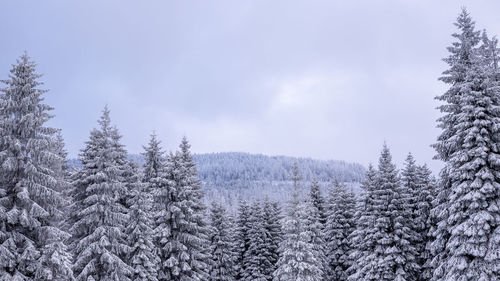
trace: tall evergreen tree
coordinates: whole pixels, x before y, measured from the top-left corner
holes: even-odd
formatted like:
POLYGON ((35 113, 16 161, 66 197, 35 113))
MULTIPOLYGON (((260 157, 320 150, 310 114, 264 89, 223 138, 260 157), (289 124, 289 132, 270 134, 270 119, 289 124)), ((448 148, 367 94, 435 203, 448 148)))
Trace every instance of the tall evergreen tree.
POLYGON ((111 125, 109 111, 106 106, 98 123, 100 128, 91 130, 90 138, 80 155, 80 160, 83 166, 75 175, 73 196, 75 201, 73 205, 74 223, 71 228, 74 243, 72 248, 76 259, 73 267, 77 280, 87 281, 92 280, 108 280, 123 281, 130 280, 131 268, 124 260, 129 250, 124 233, 128 217, 126 208, 122 204, 124 194, 126 194, 126 182, 123 176, 125 159, 125 152, 119 142, 119 134, 111 125))
POLYGON ((249 227, 248 234, 249 244, 248 248, 243 257, 243 263, 245 270, 242 280, 251 281, 264 281, 267 280, 263 270, 272 266, 268 259, 269 253, 267 252, 267 248, 265 244, 265 240, 267 235, 266 230, 264 227, 264 217, 261 206, 258 202, 254 202, 250 208, 249 227))
POLYGON ((347 192, 345 185, 335 181, 333 188, 330 189, 326 207, 327 215, 327 221, 325 226, 326 248, 326 257, 329 270, 326 280, 347 280, 348 274, 348 270, 351 265, 349 254, 350 255, 352 251, 352 245, 350 239, 355 226, 354 224, 355 200, 353 192, 347 192))
MULTIPOLYGON (((417 231, 416 222, 417 218, 416 213, 417 195, 415 191, 417 183, 416 170, 415 162, 412 155, 408 154, 406 165, 402 172, 401 183, 397 186, 395 195, 391 203, 392 211, 394 215, 392 226, 394 238, 394 245, 391 250, 393 259, 396 266, 395 275, 397 280, 417 280, 420 275, 420 267, 418 261, 418 254, 417 249, 423 238, 417 231)), ((381 176, 385 175, 381 172, 381 176)))
POLYGON ((315 179, 314 179, 311 184, 309 198, 310 196, 310 200, 314 207, 314 210, 317 210, 318 214, 314 215, 320 218, 320 222, 323 226, 326 222, 326 221, 325 201, 321 193, 319 182, 315 179))
POLYGON ((409 209, 410 193, 404 186, 400 185, 398 173, 395 166, 392 162, 392 158, 389 150, 385 144, 379 160, 379 164, 375 187, 372 191, 370 206, 366 209, 372 209, 374 220, 372 228, 367 230, 366 240, 372 243, 369 248, 360 259, 360 271, 349 278, 352 280, 416 280, 419 268, 416 262, 416 254, 414 246, 411 244, 413 233, 411 227, 411 209, 409 209))
POLYGON ((262 269, 264 275, 267 281, 271 281, 273 278, 273 272, 276 270, 279 257, 279 246, 282 240, 281 219, 281 209, 278 202, 271 202, 267 197, 263 204, 263 224, 265 236, 264 239, 265 254, 265 258, 269 264, 269 265, 262 269))
POLYGON ((143 172, 143 177, 142 181, 149 184, 152 179, 160 177, 162 172, 164 169, 164 153, 161 147, 161 142, 157 138, 156 134, 153 132, 150 137, 150 140, 147 147, 144 147, 144 151, 142 154, 145 160, 143 172))
MULTIPOLYGON (((150 195, 147 191, 147 184, 140 183, 137 177, 129 176, 130 182, 129 181, 130 189, 129 187, 130 198, 128 203, 129 209, 129 221, 126 230, 127 241, 130 249, 127 255, 127 262, 132 267, 133 271, 131 278, 132 281, 157 281, 159 258, 156 253, 153 236, 153 222, 151 212, 152 199, 150 195)), ((131 170, 132 174, 139 175, 138 169, 131 165, 131 170)))
POLYGON ((434 235, 436 239, 432 248, 435 254, 433 280, 496 280, 500 274, 500 256, 498 252, 498 241, 500 241, 500 197, 500 177, 498 173, 499 163, 498 143, 500 116, 499 86, 491 58, 485 57, 479 42, 480 38, 479 32, 474 31, 474 24, 467 12, 463 11, 456 22, 462 33, 453 35, 459 39, 449 50, 451 54, 447 61, 450 65, 450 69, 444 73, 443 81, 452 84, 451 88, 440 98, 446 102, 445 106, 454 106, 454 112, 440 108, 448 119, 440 119, 440 125, 444 130, 436 145, 439 158, 445 161, 445 167, 442 173, 445 182, 442 183, 439 204, 434 212, 438 214, 439 222, 434 235), (448 143, 449 147, 445 156, 440 149, 448 143), (443 99, 451 94, 454 99, 443 99))
POLYGON ((237 275, 237 280, 242 280, 246 274, 246 267, 244 262, 244 258, 250 246, 250 242, 249 233, 251 227, 250 224, 250 207, 247 202, 242 200, 239 204, 236 225, 236 238, 235 236, 236 244, 236 253, 237 257, 236 261, 237 275))
POLYGON ((420 253, 418 261, 421 268, 420 280, 430 280, 433 273, 430 265, 432 257, 429 246, 432 242, 432 238, 431 233, 433 232, 433 228, 436 224, 433 218, 430 214, 436 195, 436 183, 432 176, 432 173, 426 165, 417 166, 416 174, 417 178, 416 192, 417 196, 416 215, 417 219, 415 221, 417 232, 421 233, 423 240, 417 247, 417 252, 420 253))
POLYGON ((428 238, 429 228, 429 212, 433 198, 431 192, 430 172, 426 166, 417 166, 411 152, 406 159, 405 166, 402 172, 402 177, 401 181, 403 190, 407 192, 409 196, 408 205, 407 209, 411 209, 411 220, 408 221, 410 229, 413 233, 410 238, 410 244, 414 246, 417 254, 416 260, 421 272, 413 272, 418 275, 418 279, 422 279, 424 275, 422 271, 425 263, 429 257, 428 253, 426 251, 426 246, 428 238))
POLYGON ((4 94, 0 94, 0 280, 72 280, 72 273, 70 269, 70 258, 67 253, 64 242, 69 236, 61 227, 63 199, 60 192, 66 184, 60 173, 63 160, 55 148, 56 129, 47 126, 46 122, 52 118, 51 107, 43 103, 43 94, 47 92, 37 87, 43 84, 39 80, 40 76, 35 69, 36 65, 25 52, 10 69, 9 79, 2 81, 6 86, 0 90, 4 94))
MULTIPOLYGON (((315 257, 318 261, 318 266, 323 273, 322 280, 326 277, 328 270, 326 255, 325 242, 325 236, 324 229, 325 225, 322 221, 322 216, 324 216, 324 210, 317 209, 319 205, 314 204, 313 197, 309 197, 304 206, 306 214, 306 228, 310 235, 310 243, 312 244, 315 257)), ((324 208, 324 201, 322 205, 322 209, 324 208)))
POLYGON ((234 252, 234 242, 232 239, 231 233, 233 229, 225 209, 222 205, 214 202, 210 210, 211 225, 210 242, 210 247, 212 263, 209 280, 212 281, 235 281, 235 260, 236 256, 234 252))
POLYGON ((351 234, 349 238, 352 244, 352 251, 349 256, 350 261, 354 261, 347 270, 348 278, 349 281, 354 281, 363 280, 362 278, 370 261, 368 259, 370 253, 374 247, 375 243, 373 234, 375 221, 374 204, 375 192, 377 185, 377 172, 370 163, 361 186, 362 191, 359 199, 356 205, 355 219, 356 223, 355 229, 351 234))
MULTIPOLYGON (((452 34, 457 40, 448 49, 450 55, 443 60, 450 66, 443 74, 440 80, 452 86, 443 94, 435 98, 444 103, 438 109, 444 114, 438 120, 438 126, 442 131, 433 147, 434 147, 437 153, 436 158, 447 163, 452 155, 459 148, 462 141, 457 139, 456 128, 458 121, 459 103, 463 85, 465 84, 466 77, 473 62, 474 51, 480 41, 480 33, 475 30, 475 24, 472 20, 467 11, 464 9, 457 19, 456 25, 460 32, 452 34)), ((443 276, 444 272, 443 268, 444 262, 448 257, 445 248, 450 235, 448 231, 448 222, 449 211, 447 203, 451 187, 451 181, 450 177, 451 169, 450 165, 446 164, 440 174, 440 188, 431 214, 438 225, 432 232, 432 242, 429 247, 432 253, 433 258, 429 265, 435 272, 435 280, 439 279, 443 276)))
POLYGON ((321 263, 315 256, 314 246, 311 242, 311 233, 307 230, 308 219, 306 211, 306 202, 301 201, 299 197, 300 191, 300 175, 298 165, 295 163, 292 170, 292 179, 294 183, 294 188, 291 199, 288 203, 288 212, 283 226, 284 238, 280 246, 280 251, 281 255, 278 261, 278 265, 274 275, 274 281, 287 281, 291 280, 300 281, 310 281, 323 280, 324 274, 321 263))
POLYGON ((160 248, 159 256, 161 260, 159 280, 208 280, 210 263, 208 234, 209 228, 205 219, 205 207, 202 201, 203 197, 202 184, 198 177, 195 163, 190 152, 190 146, 185 138, 181 141, 180 150, 170 156, 167 160, 165 173, 156 189, 157 204, 155 236, 160 248))

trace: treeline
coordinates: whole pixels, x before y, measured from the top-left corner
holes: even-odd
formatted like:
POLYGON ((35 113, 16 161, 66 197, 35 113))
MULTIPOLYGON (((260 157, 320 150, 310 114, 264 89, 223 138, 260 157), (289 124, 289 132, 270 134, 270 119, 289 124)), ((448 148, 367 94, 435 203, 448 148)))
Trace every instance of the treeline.
POLYGON ((410 153, 400 173, 394 164, 388 147, 384 145, 377 167, 369 166, 362 184, 362 194, 357 198, 339 182, 334 185, 324 197, 316 180, 311 182, 308 196, 300 196, 303 183, 299 166, 292 166, 293 192, 285 208, 269 200, 241 203, 235 216, 225 211, 225 206, 214 203, 208 211, 204 204, 202 186, 188 141, 184 138, 176 152, 164 153, 154 134, 144 149, 145 164, 142 170, 129 160, 117 128, 111 124, 109 111, 106 107, 80 154, 81 170, 69 173, 65 164, 66 153, 59 130, 47 126, 52 108, 45 104, 34 62, 25 54, 13 65, 0 97, 0 280, 76 280, 80 281, 177 280, 245 280, 303 281, 336 280, 364 281, 415 280, 498 280, 500 275, 500 76, 498 42, 477 30, 465 9, 459 16, 456 24, 459 30, 445 60, 450 65, 441 79, 451 87, 437 99, 444 103, 440 108, 443 115, 438 121, 442 132, 435 146, 437 157, 446 163, 438 180, 434 180, 426 166, 417 165, 410 153))

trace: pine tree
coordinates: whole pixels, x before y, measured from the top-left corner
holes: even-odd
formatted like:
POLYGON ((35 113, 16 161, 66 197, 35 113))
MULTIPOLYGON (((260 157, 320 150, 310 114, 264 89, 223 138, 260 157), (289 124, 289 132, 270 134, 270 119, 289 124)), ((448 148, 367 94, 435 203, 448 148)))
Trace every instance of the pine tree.
POLYGON ((323 280, 324 273, 322 270, 320 262, 315 255, 314 245, 311 242, 311 234, 307 228, 308 220, 306 211, 306 203, 299 199, 300 185, 300 175, 298 165, 295 163, 292 170, 292 179, 294 183, 294 188, 291 199, 288 203, 288 213, 283 226, 284 238, 280 246, 280 251, 281 255, 278 261, 278 265, 274 275, 274 281, 287 281, 291 280, 298 281, 310 281, 323 280))
POLYGON ((271 267, 270 261, 266 257, 268 256, 267 249, 264 244, 266 236, 264 225, 264 217, 261 206, 258 202, 254 202, 250 209, 250 215, 248 223, 250 227, 248 231, 249 246, 243 257, 243 262, 245 270, 242 280, 251 281, 265 281, 267 279, 263 272, 264 269, 271 267))
MULTIPOLYGON (((318 266, 323 273, 321 280, 325 278, 328 271, 327 258, 326 260, 325 238, 324 229, 325 225, 322 221, 322 216, 324 216, 324 201, 321 207, 323 210, 318 209, 319 203, 318 205, 314 203, 313 199, 317 199, 314 197, 309 197, 305 203, 306 221, 306 228, 310 235, 310 243, 312 244, 315 257, 318 261, 318 266)), ((311 186, 311 189, 316 189, 314 182, 311 186)))
POLYGON ((42 251, 40 261, 43 265, 35 276, 36 280, 74 280, 72 268, 72 257, 66 243, 69 239, 70 235, 67 231, 67 227, 64 220, 64 213, 68 211, 70 198, 67 195, 70 189, 70 185, 68 181, 69 175, 67 171, 66 161, 67 153, 64 147, 64 142, 59 130, 53 139, 52 151, 59 156, 59 160, 52 163, 52 169, 59 180, 55 190, 59 192, 62 203, 57 204, 58 213, 53 215, 52 223, 54 234, 43 238, 46 243, 42 251))
POLYGON ((262 269, 262 271, 267 281, 271 281, 273 278, 273 272, 276 270, 279 257, 279 246, 282 240, 281 219, 281 209, 278 202, 271 202, 267 197, 263 204, 263 224, 265 236, 264 239, 264 257, 269 265, 262 269))
POLYGON ((234 247, 231 233, 233 229, 231 223, 224 207, 220 204, 213 202, 210 210, 211 226, 211 232, 209 237, 210 241, 210 247, 212 263, 209 280, 212 281, 231 281, 235 280, 235 260, 236 256, 234 252, 234 247))
POLYGON ((363 277, 370 262, 369 255, 374 247, 375 243, 373 234, 376 217, 374 211, 374 205, 375 191, 377 187, 377 172, 371 164, 369 164, 365 177, 361 185, 362 192, 356 206, 356 210, 355 219, 356 223, 355 229, 349 238, 352 244, 352 251, 349 256, 350 261, 354 261, 347 270, 348 278, 349 281, 359 281, 364 280, 363 277))
POLYGON ((406 165, 402 173, 401 183, 397 186, 392 203, 394 217, 392 226, 394 238, 394 245, 391 250, 393 260, 396 265, 395 275, 397 280, 417 280, 420 276, 420 266, 418 262, 418 255, 417 248, 423 239, 418 230, 415 223, 418 219, 415 212, 417 201, 416 193, 415 191, 417 182, 415 161, 410 153, 406 161, 406 165))
POLYGON ((456 22, 462 34, 453 35, 459 39, 449 50, 451 54, 447 61, 450 65, 450 69, 444 73, 443 81, 453 85, 441 98, 447 107, 454 107, 452 111, 441 108, 446 118, 439 119, 443 132, 435 145, 439 158, 445 161, 445 167, 442 172, 443 181, 438 199, 440 203, 433 212, 438 218, 438 226, 433 235, 435 239, 432 248, 434 255, 434 280, 496 280, 500 273, 500 255, 497 242, 500 241, 500 210, 499 206, 500 188, 498 170, 499 166, 498 141, 500 116, 499 99, 500 93, 493 60, 484 56, 484 52, 479 44, 480 38, 479 32, 474 31, 474 24, 467 12, 463 11, 456 22), (448 145, 446 155, 439 149, 448 145), (453 98, 444 99, 453 94, 453 98))
POLYGON ((66 251, 64 242, 69 236, 61 228, 63 200, 61 190, 66 184, 60 173, 64 161, 55 149, 55 138, 58 130, 47 126, 46 122, 52 118, 51 107, 43 103, 43 94, 48 91, 37 88, 43 83, 38 80, 41 76, 35 70, 36 65, 26 53, 19 58, 10 71, 9 79, 2 81, 6 86, 0 90, 3 93, 0 98, 0 280, 72 280, 72 273, 70 269, 70 258, 66 251))
POLYGON ((430 264, 432 256, 429 248, 432 240, 431 233, 433 232, 433 228, 436 224, 430 214, 436 194, 435 180, 432 178, 432 174, 430 170, 425 164, 421 166, 417 166, 416 172, 417 180, 416 190, 415 191, 417 195, 416 215, 417 219, 415 221, 417 232, 421 233, 423 241, 420 242, 423 244, 417 245, 417 252, 420 253, 418 261, 421 268, 421 275, 419 280, 430 280, 433 273, 430 264))
MULTIPOLYGON (((472 20, 467 11, 464 9, 457 19, 456 25, 461 32, 452 34, 457 40, 448 49, 450 56, 443 60, 451 67, 444 72, 440 80, 452 86, 442 95, 435 98, 444 103, 439 108, 444 115, 438 119, 438 127, 443 130, 433 146, 438 154, 434 157, 448 163, 451 156, 460 146, 461 141, 457 140, 456 127, 459 109, 459 103, 463 84, 464 85, 467 73, 472 63, 474 51, 480 40, 480 33, 475 30, 475 24, 472 20)), ((438 225, 432 232, 432 242, 429 247, 432 253, 433 258, 429 265, 434 271, 435 280, 440 279, 444 273, 443 264, 447 258, 445 248, 450 234, 448 230, 447 222, 449 214, 447 203, 451 187, 450 172, 450 165, 445 164, 440 174, 440 188, 431 214, 438 225)))
POLYGON ((246 201, 240 201, 238 209, 238 214, 236 224, 236 253, 237 257, 236 261, 237 275, 237 280, 242 280, 246 274, 246 267, 244 262, 244 258, 250 246, 249 232, 251 227, 250 224, 250 207, 246 201))
POLYGON ((143 172, 143 182, 148 183, 153 179, 159 177, 164 169, 164 154, 160 146, 161 142, 157 138, 156 134, 153 132, 150 137, 150 140, 147 147, 143 147, 145 151, 142 154, 145 160, 143 172))
POLYGON ((73 249, 76 260, 73 268, 77 280, 115 280, 128 281, 132 270, 126 263, 124 259, 129 251, 124 234, 125 226, 128 220, 127 210, 122 203, 124 194, 126 194, 126 182, 123 176, 125 159, 125 152, 119 142, 119 135, 115 128, 111 127, 109 111, 106 106, 99 121, 100 128, 91 130, 90 138, 80 155, 80 160, 83 166, 75 175, 73 196, 75 201, 73 205, 74 223, 71 228, 73 239, 73 249))
POLYGON ((335 180, 334 187, 330 189, 326 208, 327 212, 327 221, 325 226, 326 248, 326 257, 329 270, 326 280, 347 280, 348 274, 348 270, 351 265, 350 255, 352 251, 352 245, 350 239, 355 227, 354 223, 355 201, 353 193, 347 191, 345 186, 335 180))
MULTIPOLYGON (((148 185, 139 182, 137 177, 129 175, 130 183, 129 193, 131 194, 128 204, 130 206, 129 211, 129 221, 127 225, 126 232, 127 241, 130 248, 127 257, 128 264, 132 267, 133 271, 131 278, 132 281, 157 281, 159 257, 156 254, 153 236, 153 223, 151 213, 151 208, 152 198, 146 189, 148 185)), ((139 174, 138 170, 132 166, 130 171, 135 175, 139 174)))
MULTIPOLYGON (((151 213, 154 220, 154 228, 153 233, 158 256, 160 261, 158 272, 158 280, 172 280, 170 273, 174 261, 169 258, 173 249, 172 242, 172 237, 174 221, 180 216, 177 204, 177 194, 173 180, 172 171, 174 168, 174 156, 171 152, 163 167, 159 169, 159 173, 157 177, 153 177, 149 179, 149 184, 154 199, 151 213)), ((180 270, 174 272, 179 275, 180 270)))
POLYGON ((202 201, 203 197, 202 184, 198 177, 195 163, 189 150, 190 146, 185 138, 181 141, 180 150, 168 157, 165 172, 161 182, 156 189, 157 205, 155 234, 160 250, 159 256, 161 260, 159 280, 207 280, 210 267, 210 263, 208 234, 209 228, 205 219, 205 207, 202 201))
POLYGON ((360 271, 349 278, 352 280, 416 280, 419 268, 416 262, 416 252, 414 247, 411 243, 413 235, 411 224, 410 193, 399 181, 398 171, 392 162, 392 158, 388 148, 385 144, 379 160, 379 164, 375 187, 371 193, 370 206, 366 209, 372 209, 374 220, 373 226, 367 230, 366 239, 372 244, 359 260, 360 264, 360 271))
POLYGON ((320 218, 320 222, 323 226, 326 222, 325 201, 321 193, 319 182, 315 179, 314 179, 311 184, 310 191, 310 195, 309 193, 311 203, 313 204, 315 211, 316 209, 318 213, 316 216, 320 218))

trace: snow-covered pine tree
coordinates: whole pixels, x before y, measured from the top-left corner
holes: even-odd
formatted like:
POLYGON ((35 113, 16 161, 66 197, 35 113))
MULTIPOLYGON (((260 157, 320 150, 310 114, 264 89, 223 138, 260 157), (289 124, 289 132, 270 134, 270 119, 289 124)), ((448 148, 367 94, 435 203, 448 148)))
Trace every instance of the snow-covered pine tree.
POLYGON ((291 198, 288 203, 288 210, 287 215, 284 221, 283 230, 284 238, 280 246, 280 256, 273 280, 278 281, 287 281, 291 280, 298 281, 316 281, 323 280, 324 274, 321 263, 315 256, 314 246, 311 242, 311 233, 307 230, 308 219, 306 211, 306 203, 299 198, 300 194, 300 175, 298 165, 295 163, 292 170, 292 178, 294 187, 291 198))
POLYGON ((423 281, 431 279, 433 273, 430 264, 432 258, 429 247, 432 240, 431 234, 433 228, 436 224, 430 214, 436 194, 436 183, 429 168, 425 165, 418 166, 416 171, 417 179, 417 184, 416 188, 417 198, 416 213, 418 218, 415 222, 417 228, 417 232, 422 233, 423 237, 423 244, 416 248, 419 253, 418 261, 421 268, 421 274, 419 280, 423 281))
POLYGON ((317 216, 320 218, 320 222, 323 226, 326 222, 325 200, 323 197, 321 193, 319 182, 315 179, 314 178, 311 184, 309 196, 310 200, 314 207, 314 210, 317 210, 318 212, 317 216))
POLYGON ((282 240, 281 217, 281 209, 278 202, 272 202, 266 197, 263 204, 263 211, 264 221, 263 221, 265 233, 264 244, 265 249, 264 251, 266 260, 269 262, 269 266, 262 269, 262 271, 267 281, 271 281, 273 277, 273 273, 276 269, 279 256, 279 246, 282 240))
POLYGON ((235 239, 236 245, 236 257, 237 255, 236 264, 236 268, 237 280, 242 280, 246 273, 246 269, 244 261, 244 258, 249 247, 250 246, 249 231, 251 227, 250 224, 250 207, 246 201, 242 200, 239 203, 236 224, 236 235, 235 239))
MULTIPOLYGON (((395 280, 417 280, 420 276, 420 266, 417 259, 418 255, 417 249, 418 245, 422 243, 423 238, 421 234, 417 232, 417 228, 415 222, 418 219, 415 212, 417 201, 417 195, 415 191, 417 183, 416 168, 415 161, 410 153, 406 160, 406 164, 402 173, 400 184, 396 187, 396 191, 390 204, 389 208, 393 208, 392 228, 394 237, 394 244, 391 250, 391 257, 396 267, 394 274, 396 276, 395 280)), ((382 181, 384 181, 384 170, 379 169, 382 181)), ((392 174, 388 173, 386 179, 397 181, 392 178, 392 174)))
MULTIPOLYGON (((154 228, 153 233, 157 254, 160 260, 158 272, 158 280, 172 280, 171 273, 172 267, 177 264, 171 257, 173 249, 172 229, 174 223, 181 215, 178 206, 178 199, 177 194, 173 180, 173 173, 174 165, 178 164, 172 159, 175 157, 173 153, 170 153, 163 166, 158 170, 159 174, 155 177, 151 177, 148 182, 153 198, 152 211, 151 211, 154 221, 154 228)), ((175 271, 178 275, 180 270, 175 271)), ((144 176, 147 177, 147 172, 144 176)), ((175 244, 176 248, 179 245, 175 244)))
POLYGON ((58 131, 53 138, 53 151, 60 157, 60 161, 57 162, 53 169, 55 170, 59 177, 65 178, 64 185, 61 186, 59 191, 63 193, 68 192, 69 186, 69 181, 70 173, 69 168, 67 164, 67 156, 68 154, 65 148, 65 143, 61 131, 58 131))
POLYGON ((392 164, 390 152, 385 144, 379 161, 376 185, 373 191, 373 209, 375 220, 372 231, 370 229, 367 239, 374 241, 373 248, 369 251, 367 259, 370 263, 366 265, 366 270, 361 280, 376 280, 380 281, 387 280, 395 280, 395 276, 393 268, 396 266, 394 260, 390 257, 388 252, 394 243, 394 239, 392 231, 392 223, 391 219, 395 217, 392 206, 391 202, 395 196, 399 183, 398 183, 396 167, 392 164))
POLYGON ((435 147, 440 148, 446 144, 450 146, 445 156, 438 148, 438 157, 446 162, 442 173, 446 178, 441 187, 440 201, 435 212, 440 216, 432 249, 436 255, 434 259, 434 280, 496 280, 500 274, 500 256, 498 244, 500 240, 500 196, 499 155, 498 150, 500 114, 500 95, 494 62, 490 57, 484 55, 483 47, 478 45, 480 34, 474 31, 474 24, 467 12, 463 11, 456 22, 462 34, 456 36, 459 40, 449 50, 451 54, 447 60, 451 68, 444 73, 443 81, 453 85, 442 97, 453 94, 453 99, 442 99, 447 107, 454 106, 455 110, 451 112, 441 108, 447 119, 440 119, 440 125, 444 130, 435 147), (463 68, 458 69, 457 65, 463 68))
POLYGON ((64 214, 69 210, 69 205, 70 199, 67 194, 70 190, 69 175, 67 170, 66 161, 67 154, 61 133, 58 131, 53 139, 53 152, 59 156, 59 161, 54 161, 52 167, 55 177, 59 179, 58 186, 54 189, 59 192, 62 202, 57 205, 58 213, 53 215, 52 222, 53 227, 57 228, 55 235, 44 238, 46 244, 43 249, 40 261, 45 266, 41 266, 35 277, 36 280, 74 280, 72 268, 72 259, 70 251, 66 244, 71 235, 67 232, 68 228, 65 222, 64 214))
POLYGON ((443 262, 448 258, 445 249, 450 234, 447 222, 449 214, 449 209, 447 203, 451 187, 450 170, 450 165, 446 164, 449 160, 451 156, 460 146, 462 141, 457 139, 456 127, 459 109, 460 96, 464 85, 467 73, 471 66, 475 50, 480 40, 480 33, 475 30, 475 24, 472 20, 468 12, 464 9, 459 16, 455 25, 459 28, 459 33, 455 33, 451 35, 457 39, 448 49, 450 55, 443 60, 451 67, 444 72, 440 80, 452 86, 442 95, 435 98, 443 103, 438 109, 444 114, 438 120, 438 127, 442 129, 441 133, 438 137, 437 142, 433 146, 438 154, 434 158, 444 161, 445 165, 440 174, 439 192, 437 195, 431 214, 437 224, 433 230, 431 236, 433 242, 428 245, 432 255, 432 261, 428 264, 434 271, 435 280, 439 280, 444 275, 443 262))
POLYGON ((426 165, 420 166, 416 165, 415 161, 411 153, 407 157, 403 171, 401 180, 402 184, 412 195, 411 201, 412 217, 411 226, 414 233, 411 244, 414 245, 417 255, 417 263, 420 268, 420 273, 418 273, 418 280, 429 280, 432 274, 428 269, 428 264, 430 258, 430 254, 427 249, 427 245, 429 240, 429 233, 431 226, 431 221, 429 215, 435 195, 434 186, 431 177, 431 172, 426 165))
MULTIPOLYGON (((316 196, 311 196, 305 201, 305 211, 307 215, 307 219, 306 228, 310 235, 310 242, 313 246, 314 254, 318 261, 318 265, 323 273, 322 280, 326 277, 328 270, 326 255, 324 229, 325 225, 322 221, 322 216, 324 216, 324 202, 322 202, 321 207, 323 210, 318 209, 320 205, 314 202, 313 200, 317 200, 316 196)), ((312 195, 312 189, 315 189, 318 185, 312 182, 311 187, 311 191, 310 195, 312 195)), ((315 191, 316 195, 318 195, 315 191)))
POLYGON ((256 201, 251 205, 250 210, 248 237, 249 241, 249 246, 243 257, 243 262, 245 270, 242 280, 249 281, 266 281, 267 279, 263 272, 264 269, 271 267, 271 263, 267 258, 268 254, 266 245, 264 244, 266 236, 264 225, 264 217, 260 203, 256 201))
POLYGON ((190 152, 190 145, 184 137, 180 146, 180 151, 170 155, 167 160, 165 173, 161 182, 156 189, 156 194, 159 204, 157 205, 155 234, 160 250, 159 256, 161 260, 159 280, 171 280, 175 281, 194 280, 208 280, 211 260, 208 236, 209 228, 205 219, 205 207, 203 203, 203 197, 202 184, 198 177, 195 163, 190 152))
POLYGON ((225 209, 222 205, 215 202, 213 202, 210 211, 211 232, 209 236, 210 242, 210 248, 212 263, 210 271, 210 276, 208 280, 213 281, 235 281, 235 263, 234 242, 232 239, 232 234, 233 228, 225 209))
POLYGON ((354 229, 355 198, 353 193, 347 191, 345 186, 336 180, 333 187, 329 189, 329 194, 326 205, 327 219, 324 232, 326 239, 326 257, 328 269, 329 269, 326 280, 347 280, 348 275, 347 271, 351 265, 349 254, 353 251, 350 239, 354 229))
MULTIPOLYGON (((452 126, 454 134, 450 137, 455 141, 456 147, 446 162, 448 179, 450 183, 448 196, 443 204, 448 211, 446 230, 449 235, 444 248, 445 255, 434 275, 435 280, 442 278, 459 280, 465 278, 469 280, 496 280, 500 274, 500 251, 498 245, 500 238, 500 176, 498 172, 500 165, 500 155, 498 150, 500 115, 500 90, 491 58, 485 57, 481 46, 471 51, 468 66, 460 86, 457 109, 454 113, 456 121, 452 126)), ((471 22, 470 17, 463 19, 471 22)))
POLYGON ((77 280, 83 281, 94 280, 113 280, 128 281, 133 270, 123 259, 129 251, 124 232, 128 217, 126 208, 122 204, 123 196, 126 192, 126 183, 123 177, 124 169, 124 150, 120 149, 119 138, 116 129, 111 126, 108 108, 106 106, 98 123, 100 128, 91 130, 90 138, 79 156, 83 166, 75 175, 73 196, 75 201, 73 205, 74 223, 71 228, 74 243, 72 249, 76 258, 73 269, 77 280))
POLYGON ((25 52, 12 67, 8 79, 2 81, 6 86, 1 89, 0 104, 0 280, 72 280, 70 257, 63 242, 70 236, 59 227, 62 217, 61 209, 63 205, 63 199, 59 191, 66 185, 64 179, 59 172, 64 161, 56 151, 54 139, 58 130, 47 126, 46 122, 52 118, 51 107, 43 103, 43 94, 47 92, 37 87, 43 84, 38 79, 42 76, 36 73, 36 65, 25 52))
POLYGON ((145 160, 143 172, 143 177, 142 181, 145 183, 150 183, 151 180, 159 177, 164 169, 164 154, 161 148, 161 142, 157 138, 156 134, 153 132, 150 137, 150 142, 149 140, 148 146, 144 147, 144 151, 142 154, 145 160))
POLYGON ((363 262, 360 272, 356 272, 356 280, 416 280, 416 273, 418 266, 415 260, 415 248, 410 243, 413 233, 409 225, 411 218, 411 211, 408 206, 410 197, 407 189, 400 185, 398 172, 395 166, 392 162, 392 158, 388 147, 384 145, 380 158, 375 188, 372 192, 371 202, 375 220, 372 229, 368 229, 367 235, 365 239, 373 243, 372 248, 367 250, 368 255, 361 258, 359 262, 363 262))
POLYGON ((127 204, 129 206, 129 220, 126 229, 127 242, 130 247, 126 260, 133 270, 131 277, 131 281, 157 281, 159 258, 156 253, 153 236, 153 222, 151 212, 152 199, 147 190, 148 185, 144 183, 139 182, 139 171, 134 165, 130 165, 129 181, 128 184, 129 186, 128 191, 130 195, 127 204))
POLYGON ((377 185, 377 172, 371 163, 366 171, 365 178, 361 185, 362 192, 356 206, 356 212, 355 217, 356 225, 355 229, 349 238, 352 244, 352 251, 348 258, 352 261, 354 261, 347 270, 349 281, 362 281, 369 264, 370 264, 369 255, 374 247, 375 243, 373 234, 375 221, 374 204, 375 192, 377 185))
POLYGON ((144 192, 148 195, 151 206, 150 205, 149 215, 153 221, 152 224, 153 229, 152 233, 155 250, 155 254, 158 259, 157 280, 171 280, 169 276, 172 265, 167 260, 170 258, 171 252, 170 236, 173 222, 172 209, 176 210, 174 199, 176 195, 175 185, 172 172, 174 163, 173 160, 174 155, 171 153, 168 157, 168 161, 165 161, 163 152, 159 141, 153 133, 148 144, 144 149, 143 155, 145 159, 142 182, 145 186, 144 192))

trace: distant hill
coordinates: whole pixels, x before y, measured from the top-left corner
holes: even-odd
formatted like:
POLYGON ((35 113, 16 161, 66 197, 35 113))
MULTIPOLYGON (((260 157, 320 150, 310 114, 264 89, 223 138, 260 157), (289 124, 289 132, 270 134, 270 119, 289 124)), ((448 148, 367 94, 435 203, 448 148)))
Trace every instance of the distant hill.
MULTIPOLYGON (((284 156, 268 156, 260 154, 253 154, 238 152, 223 152, 221 153, 195 154, 194 157, 198 170, 200 179, 207 185, 222 187, 229 187, 237 185, 244 187, 246 183, 253 181, 288 181, 293 163, 297 162, 300 168, 302 175, 303 181, 310 181, 314 178, 321 182, 331 181, 335 179, 345 182, 359 182, 363 177, 365 169, 362 165, 355 163, 347 162, 339 160, 317 160, 309 158, 300 158, 284 156)), ((142 167, 144 163, 144 159, 142 155, 138 154, 131 154, 128 159, 142 167)), ((77 159, 69 159, 69 165, 78 169, 81 165, 77 159)))
POLYGON ((330 181, 334 179, 346 182, 357 182, 362 179, 365 170, 363 166, 359 164, 336 160, 316 160, 308 158, 299 158, 284 156, 268 156, 260 154, 254 154, 235 152, 222 153, 200 154, 194 156, 198 167, 200 178, 208 184, 223 187, 223 186, 239 184, 243 185, 247 182, 252 181, 289 181, 293 163, 297 162, 301 170, 302 176, 305 181, 311 181, 314 177, 319 181, 330 181))
MULTIPOLYGON (((260 199, 266 196, 275 200, 283 200, 287 198, 291 187, 290 174, 293 163, 297 162, 301 171, 304 185, 308 185, 311 180, 315 178, 320 182, 324 189, 335 179, 346 183, 356 190, 364 175, 365 168, 360 164, 336 160, 316 160, 309 158, 300 158, 284 156, 270 156, 237 152, 225 152, 221 153, 195 154, 194 158, 198 169, 200 179, 204 182, 207 200, 225 201, 230 206, 234 206, 237 200, 241 198, 250 199, 260 199)), ((142 167, 144 160, 143 155, 131 154, 129 159, 142 167)), ((78 169, 81 165, 77 159, 71 159, 68 164, 78 169)))

